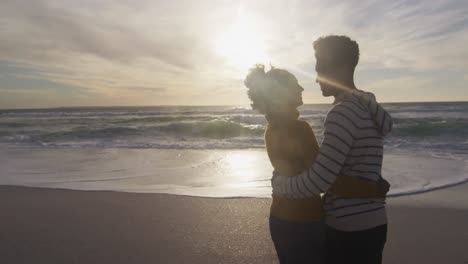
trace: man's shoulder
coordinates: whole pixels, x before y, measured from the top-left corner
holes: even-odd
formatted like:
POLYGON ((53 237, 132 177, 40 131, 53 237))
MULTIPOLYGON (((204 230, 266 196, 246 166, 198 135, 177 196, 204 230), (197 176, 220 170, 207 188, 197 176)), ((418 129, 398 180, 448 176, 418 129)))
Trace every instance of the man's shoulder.
POLYGON ((337 103, 333 105, 333 106, 328 113, 328 115, 338 114, 339 115, 343 115, 347 117, 352 118, 360 117, 368 115, 368 111, 366 108, 366 106, 362 105, 358 99, 351 95, 344 98, 344 99, 337 103))

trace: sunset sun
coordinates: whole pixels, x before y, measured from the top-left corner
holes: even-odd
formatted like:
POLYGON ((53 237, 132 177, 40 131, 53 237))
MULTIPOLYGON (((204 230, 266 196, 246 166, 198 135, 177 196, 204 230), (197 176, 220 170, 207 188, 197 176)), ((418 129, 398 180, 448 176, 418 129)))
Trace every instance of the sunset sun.
POLYGON ((215 39, 215 50, 218 55, 224 57, 228 63, 235 67, 246 68, 257 63, 265 63, 269 60, 266 54, 266 44, 260 30, 257 29, 255 21, 244 13, 241 8, 236 19, 231 25, 227 26, 223 32, 215 39))

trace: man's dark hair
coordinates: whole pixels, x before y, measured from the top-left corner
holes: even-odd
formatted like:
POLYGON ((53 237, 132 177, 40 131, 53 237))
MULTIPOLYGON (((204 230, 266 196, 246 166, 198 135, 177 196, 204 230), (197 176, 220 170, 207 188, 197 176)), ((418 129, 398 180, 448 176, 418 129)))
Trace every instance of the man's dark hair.
POLYGON ((358 43, 347 36, 328 35, 328 36, 321 37, 315 41, 314 40, 313 46, 318 57, 326 59, 330 66, 337 66, 346 65, 350 67, 354 70, 359 60, 359 48, 358 43))

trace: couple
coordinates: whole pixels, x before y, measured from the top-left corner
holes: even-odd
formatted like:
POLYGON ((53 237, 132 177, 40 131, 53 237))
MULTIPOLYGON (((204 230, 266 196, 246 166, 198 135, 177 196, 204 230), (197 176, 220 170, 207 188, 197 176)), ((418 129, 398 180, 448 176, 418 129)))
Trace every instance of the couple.
POLYGON ((265 142, 268 154, 274 170, 274 175, 272 179, 273 197, 270 213, 270 231, 280 263, 381 263, 387 230, 387 223, 385 207, 385 197, 390 185, 381 176, 383 152, 383 137, 392 129, 392 120, 390 116, 375 99, 372 94, 357 89, 354 83, 354 71, 359 59, 359 45, 348 37, 332 35, 320 38, 314 42, 316 61, 317 80, 324 96, 335 96, 332 109, 328 112, 324 125, 324 138, 320 148, 310 125, 306 122, 298 119, 299 113, 296 108, 302 104, 302 88, 293 74, 285 70, 273 68, 266 73, 263 66, 258 65, 251 70, 245 80, 252 108, 265 115, 268 125, 265 134, 265 142))

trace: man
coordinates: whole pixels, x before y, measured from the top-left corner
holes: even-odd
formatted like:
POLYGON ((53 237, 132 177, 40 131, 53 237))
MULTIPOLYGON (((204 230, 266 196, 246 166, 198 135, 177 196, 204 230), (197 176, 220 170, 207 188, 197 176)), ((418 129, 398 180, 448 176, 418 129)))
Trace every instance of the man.
MULTIPOLYGON (((392 120, 389 114, 375 100, 373 95, 357 89, 354 82, 354 71, 359 59, 359 48, 356 42, 345 36, 331 36, 321 37, 314 42, 316 61, 317 81, 324 97, 335 96, 334 105, 327 115, 324 126, 324 137, 320 151, 315 161, 308 170, 294 177, 286 177, 275 174, 272 180, 273 194, 295 198, 304 198, 320 193, 326 192, 338 176, 347 177, 356 177, 376 182, 382 179, 381 173, 383 156, 383 137, 392 129, 392 120)), ((330 192, 324 197, 325 221, 327 233, 326 252, 326 263, 381 263, 383 249, 386 241, 387 223, 384 199, 358 199, 336 195, 330 192)))

